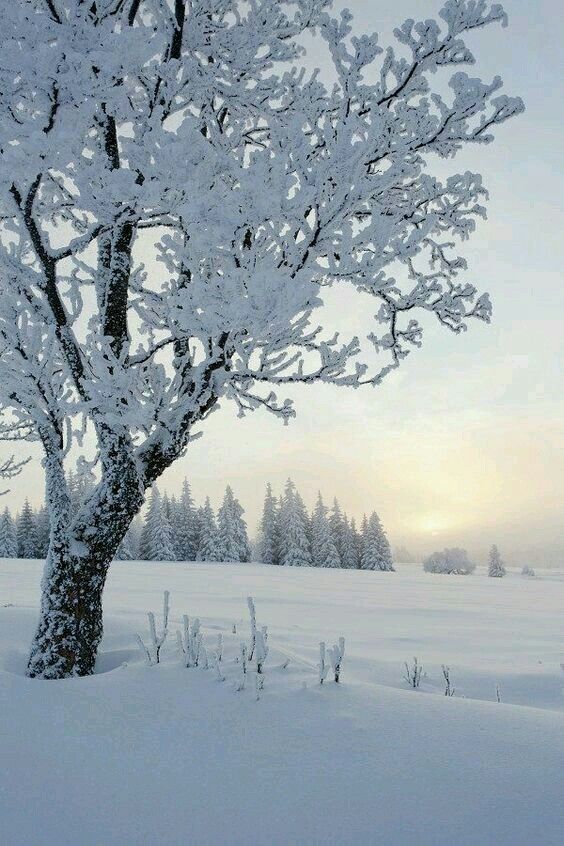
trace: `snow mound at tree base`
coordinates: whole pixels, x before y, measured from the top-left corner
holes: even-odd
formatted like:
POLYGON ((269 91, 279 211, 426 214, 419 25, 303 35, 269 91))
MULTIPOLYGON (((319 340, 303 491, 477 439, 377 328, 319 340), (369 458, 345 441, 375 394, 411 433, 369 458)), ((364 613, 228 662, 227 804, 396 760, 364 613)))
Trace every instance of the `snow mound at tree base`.
MULTIPOLYGON (((564 714, 554 710, 429 694, 373 683, 382 673, 369 659, 361 634, 389 658, 398 636, 379 637, 363 616, 360 595, 367 596, 366 576, 372 576, 377 601, 388 602, 398 622, 405 620, 392 579, 403 580, 403 594, 421 590, 420 577, 436 586, 419 606, 417 620, 400 645, 405 658, 417 650, 425 667, 434 647, 424 634, 441 626, 442 652, 464 682, 461 646, 449 642, 448 605, 443 628, 430 599, 445 595, 444 579, 402 574, 350 574, 347 589, 340 573, 326 575, 322 600, 313 588, 319 573, 297 574, 250 567, 223 567, 223 579, 210 583, 210 567, 203 566, 118 564, 108 587, 108 612, 100 666, 112 672, 58 682, 30 680, 20 674, 26 664, 11 664, 10 654, 24 656, 35 625, 34 597, 25 586, 29 571, 17 582, 10 565, 0 565, 0 595, 14 607, 0 607, 0 702, 3 730, 0 734, 2 840, 12 846, 143 846, 197 843, 206 846, 280 846, 288 844, 380 844, 528 846, 560 844, 564 822, 563 806, 564 714), (211 671, 181 667, 171 639, 162 664, 148 668, 133 649, 135 631, 146 632, 145 610, 159 610, 162 587, 171 588, 173 634, 183 612, 209 614, 202 618, 206 638, 238 628, 235 638, 248 638, 244 590, 255 593, 258 623, 272 623, 265 689, 257 702, 252 684, 238 694, 230 681, 219 683, 211 671), (317 685, 311 640, 314 632, 328 641, 342 632, 348 640, 342 683, 317 685), (294 657, 286 670, 279 667, 282 653, 294 657), (267 600, 269 590, 276 596, 276 606, 267 600)), ((502 595, 513 607, 513 644, 526 618, 515 613, 516 599, 510 588, 502 595)), ((470 609, 478 627, 487 625, 492 609, 470 609)), ((502 694, 508 682, 497 665, 502 694)), ((504 661, 509 647, 503 642, 498 651, 504 661)), ((496 582, 496 591, 512 580, 496 582)))

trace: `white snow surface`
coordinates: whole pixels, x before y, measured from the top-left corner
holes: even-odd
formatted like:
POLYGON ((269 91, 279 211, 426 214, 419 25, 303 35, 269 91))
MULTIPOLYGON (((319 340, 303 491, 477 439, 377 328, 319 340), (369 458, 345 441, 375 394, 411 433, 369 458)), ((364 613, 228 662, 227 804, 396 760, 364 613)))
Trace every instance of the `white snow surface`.
POLYGON ((141 846, 246 844, 374 844, 551 846, 564 842, 564 635, 564 571, 543 571, 541 579, 524 579, 512 571, 504 579, 488 579, 482 570, 468 577, 423 574, 421 566, 399 565, 396 573, 270 567, 253 565, 117 562, 112 566, 105 597, 105 634, 95 677, 58 681, 29 680, 24 675, 27 650, 37 618, 41 562, 1 560, 0 571, 0 841, 11 846, 141 846), (249 632, 246 596, 255 598, 258 625, 268 625, 269 646, 264 689, 257 702, 253 683, 236 693, 234 655, 249 632), (183 614, 200 617, 206 645, 212 649, 220 631, 225 637, 224 684, 209 670, 181 667, 173 640, 183 614), (171 591, 171 630, 159 666, 145 666, 135 642, 136 631, 147 636, 146 611, 161 612, 164 588, 171 591), (316 665, 320 639, 332 645, 343 634, 347 641, 341 684, 318 684, 316 665), (409 690, 403 680, 403 663, 417 656, 425 672, 420 691, 409 690), (457 695, 445 699, 440 664, 449 664, 457 695))

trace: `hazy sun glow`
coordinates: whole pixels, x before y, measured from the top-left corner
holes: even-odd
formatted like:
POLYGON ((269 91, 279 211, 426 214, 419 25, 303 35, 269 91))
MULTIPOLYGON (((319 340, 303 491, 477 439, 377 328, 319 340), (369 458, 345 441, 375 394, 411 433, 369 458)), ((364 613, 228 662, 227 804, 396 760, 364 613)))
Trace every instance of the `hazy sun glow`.
POLYGON ((452 521, 443 515, 430 513, 422 515, 415 527, 415 530, 434 536, 438 535, 443 532, 452 528, 452 521))

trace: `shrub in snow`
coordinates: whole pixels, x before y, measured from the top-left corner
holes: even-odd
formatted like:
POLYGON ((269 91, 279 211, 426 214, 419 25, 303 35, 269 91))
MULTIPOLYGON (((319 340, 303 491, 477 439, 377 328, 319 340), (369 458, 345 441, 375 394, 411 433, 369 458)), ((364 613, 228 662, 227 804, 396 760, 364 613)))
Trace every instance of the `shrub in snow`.
POLYGON ((255 648, 256 642, 256 613, 253 598, 249 596, 247 599, 247 603, 249 611, 250 617, 250 624, 251 630, 250 645, 248 653, 249 660, 252 660, 255 648))
POLYGON ((404 679, 408 684, 408 685, 414 689, 418 689, 419 688, 422 675, 422 668, 417 657, 414 657, 412 664, 404 663, 405 669, 404 679))
POLYGON ((195 618, 191 624, 188 615, 183 615, 183 632, 177 631, 177 641, 180 653, 184 656, 185 667, 195 667, 199 665, 202 649, 203 637, 200 628, 200 622, 199 618, 195 618))
POLYGON ((334 645, 329 651, 329 655, 334 676, 334 680, 337 684, 340 680, 341 670, 345 652, 345 641, 344 637, 340 637, 337 644, 334 645))
POLYGON ((198 666, 205 670, 209 669, 210 665, 209 661, 207 648, 205 646, 202 641, 200 645, 198 662, 198 666))
POLYGON ((491 577, 500 578, 506 575, 506 570, 497 546, 495 544, 491 547, 489 555, 488 574, 491 577))
POLYGON ((447 665, 442 665, 442 673, 444 678, 445 686, 445 696, 450 697, 454 696, 455 692, 455 688, 451 681, 450 674, 450 669, 447 665))
POLYGON ((326 660, 326 646, 325 642, 320 642, 319 646, 320 648, 320 657, 318 666, 319 676, 319 683, 322 685, 329 671, 329 665, 326 660))
POLYGON ((236 690, 241 691, 245 689, 247 672, 247 664, 248 658, 247 651, 247 647, 245 643, 241 642, 240 645, 239 662, 240 670, 238 682, 236 684, 236 690))
POLYGON ((268 656, 267 633, 267 629, 264 625, 261 630, 256 632, 256 659, 257 673, 262 675, 264 664, 268 656))
POLYGON ((221 662, 220 664, 221 659, 217 651, 212 652, 212 667, 216 674, 217 679, 220 681, 225 681, 225 677, 222 671, 221 666, 221 662))
POLYGON ((423 565, 425 572, 434 573, 464 575, 472 573, 476 566, 469 560, 466 550, 459 548, 445 548, 444 550, 435 552, 426 558, 423 565))
POLYGON ((267 638, 268 640, 267 627, 263 626, 260 630, 257 628, 256 617, 256 611, 253 598, 249 596, 247 601, 250 617, 250 625, 251 629, 250 644, 246 656, 246 660, 250 662, 255 657, 258 673, 262 673, 262 669, 268 653, 267 638))
POLYGON ((531 578, 536 578, 535 570, 531 567, 527 565, 525 565, 522 570, 520 574, 524 577, 531 578))
POLYGON ((341 636, 336 644, 327 651, 325 642, 320 642, 320 656, 318 666, 318 673, 319 683, 322 684, 327 676, 330 668, 332 668, 334 679, 337 684, 340 680, 341 670, 345 652, 345 640, 341 636))
POLYGON ((149 629, 151 642, 149 647, 145 646, 144 642, 139 634, 137 636, 138 642, 146 660, 149 665, 160 663, 160 653, 168 634, 168 626, 170 606, 169 600, 170 596, 169 591, 165 591, 163 601, 163 618, 161 632, 157 635, 154 612, 148 612, 149 629))

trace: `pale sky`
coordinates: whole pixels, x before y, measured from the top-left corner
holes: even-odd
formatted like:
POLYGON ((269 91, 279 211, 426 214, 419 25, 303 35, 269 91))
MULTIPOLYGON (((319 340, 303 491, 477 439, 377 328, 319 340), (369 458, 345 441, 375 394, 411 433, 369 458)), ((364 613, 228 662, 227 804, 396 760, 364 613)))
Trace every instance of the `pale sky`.
MULTIPOLYGON (((466 278, 491 294, 495 308, 492 325, 472 324, 465 335, 455 336, 434 322, 428 326, 422 350, 416 350, 380 388, 354 391, 321 385, 294 391, 298 416, 285 428, 279 420, 261 411, 238 421, 235 408, 227 403, 205 423, 205 434, 165 476, 159 487, 178 492, 183 477, 188 475, 197 501, 208 493, 217 507, 226 483, 231 484, 246 510, 250 528, 254 532, 267 480, 279 491, 291 475, 310 506, 319 487, 327 498, 338 497, 345 510, 358 519, 364 511, 378 510, 394 547, 401 544, 418 554, 448 545, 466 546, 480 561, 490 544, 497 542, 509 564, 564 562, 564 397, 562 371, 564 344, 564 299, 561 276, 564 259, 562 104, 564 100, 561 0, 506 0, 510 28, 492 27, 476 34, 471 43, 478 60, 471 72, 489 81, 496 73, 502 75, 507 93, 523 96, 527 112, 499 129, 493 146, 471 148, 448 164, 454 170, 480 171, 490 192, 489 218, 463 249, 470 265, 466 278)), ((390 42, 392 28, 407 18, 434 17, 441 0, 349 0, 335 5, 352 9, 357 31, 379 31, 384 47, 390 42)), ((37 505, 42 495, 42 474, 36 462, 11 484, 10 506, 18 509, 26 495, 37 505)), ((344 332, 355 333, 359 302, 340 296, 329 306, 329 315, 338 315, 344 332)), ((312 58, 313 64, 322 63, 322 56, 312 58)))

